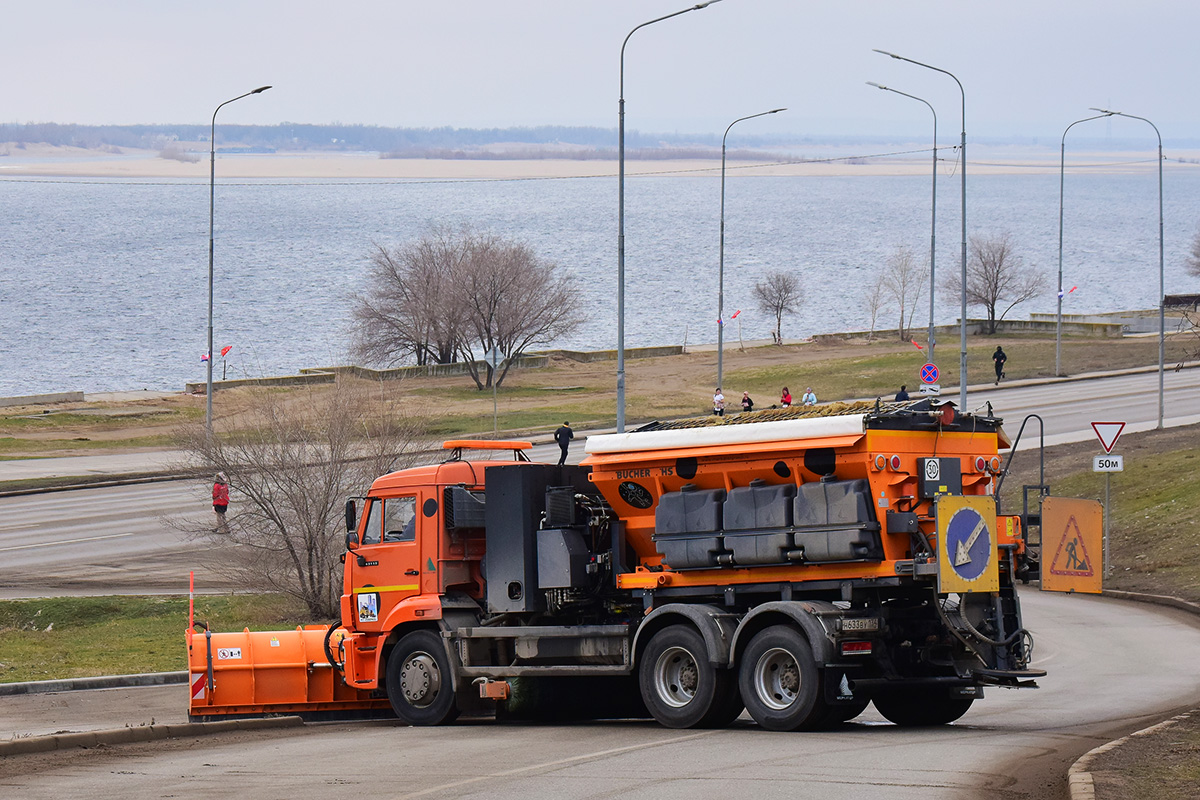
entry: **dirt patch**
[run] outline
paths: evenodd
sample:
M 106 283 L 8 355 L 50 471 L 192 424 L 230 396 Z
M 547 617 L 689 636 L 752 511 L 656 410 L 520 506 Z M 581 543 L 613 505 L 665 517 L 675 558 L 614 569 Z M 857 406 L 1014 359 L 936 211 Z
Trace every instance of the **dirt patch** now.
M 1150 734 L 1131 736 L 1119 746 L 1099 755 L 1090 765 L 1097 796 L 1101 800 L 1118 800 L 1122 798 L 1154 798 L 1158 800 L 1188 800 L 1195 797 L 1200 781 L 1200 709 Z

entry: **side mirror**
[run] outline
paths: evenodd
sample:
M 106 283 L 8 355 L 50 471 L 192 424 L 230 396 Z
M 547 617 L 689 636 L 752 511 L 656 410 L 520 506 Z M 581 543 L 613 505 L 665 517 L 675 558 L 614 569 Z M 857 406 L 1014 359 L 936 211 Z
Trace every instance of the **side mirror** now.
M 346 549 L 351 550 L 358 544 L 357 537 L 357 513 L 355 500 L 351 499 L 346 501 L 345 510 L 346 533 L 345 538 Z

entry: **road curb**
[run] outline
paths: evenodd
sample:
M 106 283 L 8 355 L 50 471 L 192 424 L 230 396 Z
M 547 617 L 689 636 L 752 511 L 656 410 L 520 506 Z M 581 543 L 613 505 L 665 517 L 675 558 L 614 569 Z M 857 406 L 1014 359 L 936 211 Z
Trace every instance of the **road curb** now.
M 248 731 L 303 726 L 303 720 L 296 715 L 270 718 L 139 726 L 96 731 L 63 733 L 14 739 L 0 742 L 0 757 L 64 750 L 78 747 L 83 748 L 175 738 L 200 736 L 232 731 Z
M 64 679 L 0 684 L 0 696 L 11 696 L 57 692 L 99 689 L 154 686 L 187 683 L 188 671 L 149 673 Z
M 1166 729 L 1191 716 L 1195 711 L 1191 711 L 1174 717 L 1092 749 L 1086 753 L 1071 766 L 1068 772 L 1069 786 L 1071 800 L 1095 800 L 1096 794 L 1093 776 L 1090 770 L 1092 761 L 1097 757 L 1124 744 L 1135 737 L 1154 734 Z
M 89 489 L 193 479 L 199 478 L 202 473 L 188 473 L 164 472 L 162 473 L 134 473 L 126 474 L 114 473 L 114 477 L 84 482 L 35 487 L 23 489 L 13 489 L 0 491 L 0 497 L 20 496 Z
M 1175 724 L 1200 710 L 1198 709 L 1168 719 L 1092 749 L 1075 761 L 1068 770 L 1069 792 L 1071 800 L 1095 800 L 1096 796 L 1094 781 L 1090 768 L 1092 761 L 1101 754 L 1121 746 L 1133 737 L 1154 734 Z M 1102 596 L 1175 608 L 1200 616 L 1200 604 L 1172 596 L 1154 595 L 1116 590 L 1104 590 Z

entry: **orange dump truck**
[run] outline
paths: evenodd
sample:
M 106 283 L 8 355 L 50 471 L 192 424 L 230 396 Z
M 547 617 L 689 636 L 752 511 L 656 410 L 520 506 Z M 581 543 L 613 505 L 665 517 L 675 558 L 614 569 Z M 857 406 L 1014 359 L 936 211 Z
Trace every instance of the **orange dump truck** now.
M 503 712 L 523 687 L 554 684 L 558 697 L 601 695 L 610 709 L 637 706 L 668 727 L 724 726 L 745 711 L 762 727 L 774 730 L 814 729 L 854 718 L 872 701 L 883 716 L 900 725 L 944 724 L 961 717 L 989 686 L 1031 686 L 1043 672 L 1029 668 L 1033 640 L 1023 627 L 1015 583 L 1031 566 L 1020 517 L 998 516 L 992 492 L 1008 442 L 997 417 L 967 414 L 924 400 L 787 409 L 651 425 L 634 432 L 589 437 L 582 466 L 530 463 L 516 442 L 450 442 L 448 461 L 381 476 L 359 504 L 348 501 L 345 567 L 340 626 L 276 633 L 189 634 L 193 718 L 275 712 L 392 712 L 408 724 L 440 725 L 462 713 Z

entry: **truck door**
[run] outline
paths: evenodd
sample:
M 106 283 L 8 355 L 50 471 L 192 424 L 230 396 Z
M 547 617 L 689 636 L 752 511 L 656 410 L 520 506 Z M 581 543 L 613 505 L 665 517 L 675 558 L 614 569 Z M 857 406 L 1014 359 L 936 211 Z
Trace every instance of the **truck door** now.
M 359 547 L 353 550 L 356 562 L 353 572 L 354 605 L 360 630 L 370 630 L 386 616 L 386 610 L 405 598 L 420 593 L 421 547 L 415 530 L 417 497 L 413 495 L 385 498 L 372 498 L 366 511 L 366 519 Z

